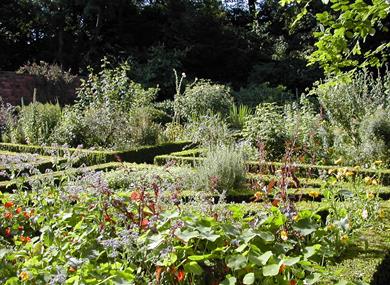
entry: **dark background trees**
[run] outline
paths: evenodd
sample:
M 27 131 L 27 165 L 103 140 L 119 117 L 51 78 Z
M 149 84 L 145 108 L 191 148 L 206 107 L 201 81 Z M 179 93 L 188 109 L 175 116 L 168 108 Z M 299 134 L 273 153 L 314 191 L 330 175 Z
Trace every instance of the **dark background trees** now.
M 290 26 L 299 8 L 298 4 L 280 7 L 277 0 L 252 1 L 184 0 L 154 0 L 146 1 L 124 0 L 2 0 L 0 4 L 0 70 L 14 70 L 29 61 L 45 61 L 59 64 L 65 69 L 71 68 L 74 73 L 84 74 L 89 66 L 99 68 L 101 57 L 108 56 L 112 61 L 131 60 L 133 68 L 132 73 L 134 78 L 148 86 L 160 84 L 162 98 L 173 94 L 174 82 L 172 68 L 185 72 L 190 78 L 199 77 L 229 84 L 236 89 L 248 85 L 268 82 L 272 85 L 285 85 L 291 90 L 300 92 L 322 75 L 317 67 L 307 68 L 305 56 L 312 51 L 314 41 L 312 33 L 316 27 L 315 17 L 308 16 L 291 31 Z

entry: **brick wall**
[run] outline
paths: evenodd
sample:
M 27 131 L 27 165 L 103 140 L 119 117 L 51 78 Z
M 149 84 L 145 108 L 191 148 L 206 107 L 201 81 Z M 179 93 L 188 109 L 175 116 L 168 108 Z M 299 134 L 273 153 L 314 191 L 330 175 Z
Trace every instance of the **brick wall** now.
M 61 104 L 69 104 L 73 102 L 76 96 L 75 91 L 80 84 L 80 80 L 77 79 L 76 81 L 65 88 L 60 92 L 47 84 L 44 80 L 36 76 L 21 74 L 17 74 L 14 72 L 0 71 L 0 97 L 2 97 L 3 101 L 15 105 L 21 104 L 22 97 L 24 103 L 31 102 L 34 94 L 34 87 L 36 90 L 36 100 L 42 102 L 56 102 L 57 98 Z M 60 93 L 62 94 L 55 94 Z

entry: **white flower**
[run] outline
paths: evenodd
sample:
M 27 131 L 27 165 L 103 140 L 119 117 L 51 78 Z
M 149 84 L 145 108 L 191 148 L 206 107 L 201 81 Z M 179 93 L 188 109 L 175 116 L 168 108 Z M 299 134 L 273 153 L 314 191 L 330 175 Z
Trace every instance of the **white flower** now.
M 362 217 L 363 219 L 367 219 L 368 217 L 368 211 L 365 209 L 363 209 L 362 213 Z

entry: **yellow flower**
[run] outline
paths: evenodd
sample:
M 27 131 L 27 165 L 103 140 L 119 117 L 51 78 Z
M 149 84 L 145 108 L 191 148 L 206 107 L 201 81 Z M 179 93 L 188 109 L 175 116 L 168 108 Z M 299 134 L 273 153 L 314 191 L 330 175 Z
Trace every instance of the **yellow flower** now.
M 364 178 L 364 182 L 368 185 L 370 185 L 372 182 L 372 178 L 367 176 L 367 177 Z
M 19 277 L 21 281 L 25 281 L 29 280 L 29 273 L 25 271 L 22 271 L 19 275 Z
M 295 217 L 294 215 L 292 219 L 295 221 L 298 221 L 299 219 L 299 215 L 295 215 Z
M 336 170 L 337 169 L 333 168 L 328 170 L 328 174 L 333 174 Z
M 317 191 L 310 191 L 309 193 L 309 197 L 310 196 L 314 198 L 316 198 L 321 194 Z
M 374 194 L 371 192 L 367 192 L 366 195 L 368 199 L 370 199 L 374 198 Z
M 280 233 L 281 238 L 284 242 L 285 241 L 288 239 L 288 233 L 284 230 L 283 229 Z
M 343 235 L 343 237 L 342 235 L 340 239 L 341 243 L 345 244 L 348 243 L 349 237 L 347 235 Z
M 348 171 L 344 174 L 347 176 L 353 176 L 354 174 L 354 172 L 350 171 Z
M 385 217 L 385 213 L 383 209 L 379 209 L 378 212 L 379 219 L 380 217 L 381 219 Z
M 326 230 L 333 231 L 335 229 L 335 225 L 333 224 L 329 224 L 326 228 L 328 229 Z
M 353 168 L 357 171 L 358 171 L 362 168 L 358 165 Z
M 383 161 L 382 160 L 378 160 L 374 162 L 374 164 L 379 165 L 383 163 Z
M 372 185 L 378 185 L 378 183 L 377 179 L 373 179 L 372 181 Z

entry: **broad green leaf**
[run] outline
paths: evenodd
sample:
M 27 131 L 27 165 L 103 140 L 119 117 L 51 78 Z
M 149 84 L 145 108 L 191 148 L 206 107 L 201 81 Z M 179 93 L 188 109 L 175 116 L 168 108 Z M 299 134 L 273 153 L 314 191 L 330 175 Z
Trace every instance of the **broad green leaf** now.
M 274 241 L 274 236 L 271 232 L 265 231 L 260 231 L 262 232 L 258 232 L 257 235 L 265 241 L 270 242 L 270 241 Z
M 213 254 L 206 254 L 204 255 L 193 255 L 188 257 L 189 260 L 196 261 L 201 261 L 209 259 L 212 255 Z
M 271 256 L 273 255 L 271 251 L 268 251 L 259 256 L 253 255 L 254 254 L 249 255 L 250 260 L 257 265 L 262 266 L 266 264 Z
M 285 257 L 283 260 L 283 264 L 285 264 L 287 266 L 291 266 L 297 263 L 301 260 L 301 257 L 299 256 L 297 257 Z
M 320 274 L 318 273 L 314 273 L 310 274 L 304 281 L 304 284 L 308 284 L 309 285 L 314 284 L 319 281 L 320 277 Z
M 247 262 L 247 258 L 245 256 L 241 255 L 236 255 L 229 258 L 227 264 L 228 267 L 234 270 L 237 270 L 242 268 L 246 266 Z
M 229 276 L 231 277 L 226 277 L 225 280 L 220 283 L 220 285 L 235 285 L 237 281 L 238 280 L 234 277 L 233 277 Z
M 199 238 L 200 236 L 199 232 L 195 231 L 185 230 L 183 232 L 179 231 L 176 234 L 177 237 L 185 242 L 188 242 L 190 239 L 195 238 Z
M 245 249 L 248 245 L 245 243 L 241 245 L 235 250 L 235 251 L 240 253 L 245 250 Z
M 254 273 L 252 271 L 251 273 L 247 273 L 244 277 L 243 280 L 243 284 L 249 285 L 254 283 L 255 279 Z
M 316 230 L 316 224 L 308 219 L 302 219 L 304 220 L 300 220 L 293 226 L 294 230 L 298 231 L 299 232 L 303 235 L 306 236 L 312 233 Z
M 319 250 L 321 246 L 320 244 L 316 244 L 316 245 L 305 247 L 304 252 L 304 259 L 306 260 L 312 256 Z
M 184 263 L 184 268 L 185 272 L 192 273 L 196 275 L 202 275 L 203 271 L 202 267 L 195 261 L 191 261 L 185 264 Z
M 280 263 L 278 264 L 274 264 L 268 265 L 263 267 L 263 275 L 266 276 L 276 276 L 279 272 L 279 270 L 281 265 Z

